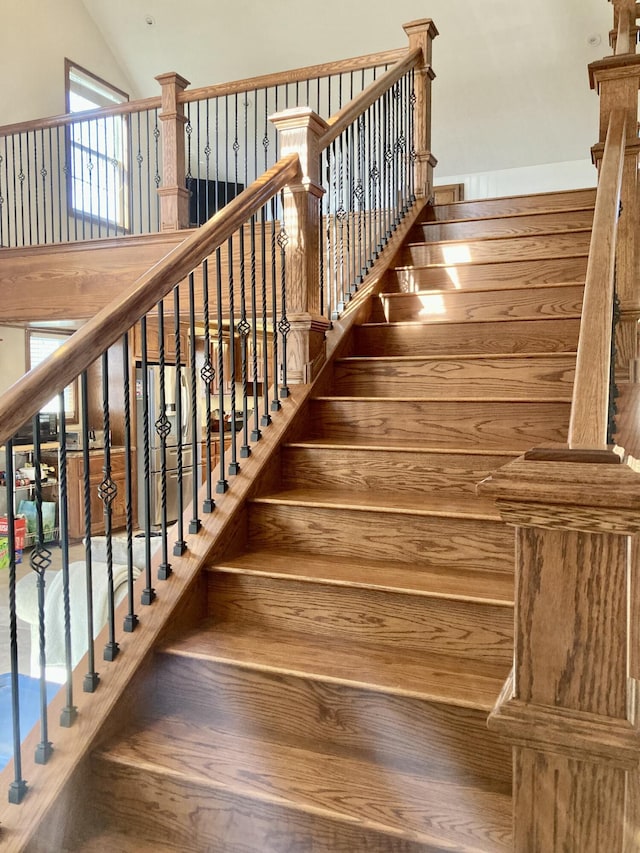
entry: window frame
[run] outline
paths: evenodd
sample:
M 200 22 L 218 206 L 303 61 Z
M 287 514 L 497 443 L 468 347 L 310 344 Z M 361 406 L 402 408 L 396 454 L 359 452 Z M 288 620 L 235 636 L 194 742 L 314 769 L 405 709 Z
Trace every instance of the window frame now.
M 120 89 L 72 60 L 65 57 L 65 110 L 67 114 L 78 114 L 79 121 L 68 124 L 66 128 L 66 167 L 67 203 L 69 215 L 84 222 L 94 223 L 98 225 L 124 234 L 129 233 L 129 135 L 129 114 L 115 114 L 112 119 L 121 121 L 121 131 L 117 155 L 113 159 L 118 165 L 118 173 L 115 178 L 115 193 L 112 199 L 112 207 L 115 211 L 115 216 L 98 215 L 97 211 L 91 209 L 91 196 L 88 208 L 81 204 L 77 206 L 74 171 L 75 153 L 79 152 L 82 157 L 88 152 L 92 161 L 99 162 L 98 172 L 102 170 L 109 161 L 109 153 L 101 150 L 98 146 L 75 141 L 73 137 L 74 125 L 78 125 L 83 121 L 81 117 L 84 112 L 93 113 L 107 106 L 115 106 L 129 102 L 129 94 Z M 71 111 L 72 75 L 74 70 L 89 81 L 95 81 L 97 89 L 105 89 L 114 94 L 115 98 L 111 101 L 106 97 L 101 98 L 105 103 L 85 111 Z M 80 180 L 80 202 L 85 198 L 84 181 L 81 175 Z M 107 175 L 107 187 L 105 191 L 109 199 L 108 186 L 110 182 Z M 96 91 L 96 100 L 100 99 Z M 104 208 L 109 209 L 108 203 Z
M 32 365 L 32 353 L 31 342 L 33 337 L 60 339 L 60 346 L 67 341 L 75 330 L 30 326 L 25 331 L 25 364 L 27 372 L 45 360 L 41 360 Z M 76 378 L 67 387 L 71 396 L 71 402 L 72 408 L 67 410 L 65 403 L 65 422 L 69 424 L 79 424 L 79 392 L 78 379 Z M 56 407 L 55 413 L 60 417 L 60 410 Z M 52 402 L 57 399 L 58 395 L 49 402 Z

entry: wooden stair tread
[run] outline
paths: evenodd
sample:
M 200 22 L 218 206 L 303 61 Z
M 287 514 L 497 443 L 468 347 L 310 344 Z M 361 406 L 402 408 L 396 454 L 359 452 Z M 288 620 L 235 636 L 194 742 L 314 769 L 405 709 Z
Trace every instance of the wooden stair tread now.
M 64 850 L 63 853 L 113 853 L 117 851 L 121 853 L 180 853 L 180 849 L 175 846 L 161 844 L 156 841 L 148 841 L 133 835 L 107 829 L 98 830 L 91 838 Z
M 398 837 L 433 845 L 442 850 L 482 851 L 491 842 L 493 851 L 510 851 L 511 798 L 505 793 L 439 781 L 435 783 L 415 774 L 386 769 L 382 773 L 373 763 L 349 756 L 324 754 L 299 747 L 231 734 L 212 726 L 194 726 L 174 716 L 146 721 L 146 725 L 98 754 L 100 759 L 112 765 L 127 766 L 198 785 L 201 789 L 233 791 L 251 799 L 322 815 L 351 824 L 357 824 Z
M 496 235 L 476 235 L 471 237 L 449 238 L 432 240 L 422 239 L 414 239 L 406 241 L 404 247 L 450 245 L 496 241 L 525 240 L 543 237 L 554 237 L 591 232 L 591 227 L 581 226 L 580 227 L 568 228 L 558 231 L 552 230 L 536 232 L 531 234 L 525 233 L 504 234 Z M 437 223 L 421 223 L 423 226 L 444 224 L 439 222 Z
M 532 292 L 554 288 L 574 288 L 578 286 L 584 286 L 584 282 L 570 281 L 551 282 L 527 284 L 519 284 L 515 281 L 513 285 L 506 285 L 499 289 L 499 293 L 520 292 Z M 442 288 L 432 287 L 434 288 L 419 288 L 414 290 L 392 291 L 381 291 L 378 297 L 386 299 L 396 299 L 400 300 L 409 297 L 440 295 L 444 292 Z M 489 293 L 495 295 L 496 289 L 489 284 L 479 286 L 473 289 L 473 294 Z M 463 289 L 448 290 L 447 293 L 467 293 L 464 288 Z
M 313 397 L 313 402 L 354 402 L 361 403 L 365 402 L 376 403 L 432 403 L 436 404 L 451 403 L 468 403 L 472 404 L 485 403 L 509 403 L 515 406 L 532 402 L 539 403 L 571 403 L 573 397 L 568 393 L 545 397 L 541 397 L 529 400 L 511 395 L 496 395 L 477 397 L 460 396 L 454 395 L 443 401 L 440 396 L 428 395 L 417 397 L 399 396 L 395 397 L 365 396 L 319 396 Z
M 561 216 L 566 213 L 572 213 L 586 211 L 593 211 L 595 208 L 595 203 L 590 204 L 582 204 L 560 209 L 552 208 L 529 210 L 525 210 L 514 212 L 498 213 L 454 218 L 431 220 L 420 217 L 417 224 L 423 225 L 438 224 L 453 224 L 461 222 L 480 222 L 501 219 L 516 219 L 537 216 L 543 216 L 556 215 Z M 463 202 L 452 202 L 442 205 L 433 205 L 434 209 L 449 207 L 453 207 L 457 204 L 469 204 L 469 202 L 461 201 Z
M 506 573 L 458 567 L 453 571 L 443 568 L 422 566 L 414 568 L 402 564 L 385 561 L 369 561 L 351 560 L 347 558 L 330 559 L 314 554 L 303 554 L 299 559 L 293 558 L 290 552 L 261 550 L 246 552 L 233 558 L 222 561 L 210 568 L 210 572 L 235 572 L 298 580 L 299 581 L 357 587 L 470 601 L 478 601 L 498 605 L 513 606 L 514 589 L 512 576 Z
M 564 320 L 581 318 L 581 313 L 563 315 L 563 317 L 545 317 L 535 316 L 519 318 L 507 317 L 497 317 L 489 320 L 473 318 L 448 320 L 449 319 L 441 319 L 433 321 L 398 320 L 400 321 L 368 322 L 358 324 L 358 329 L 381 329 L 396 328 L 400 329 L 428 327 L 429 325 L 446 326 L 467 326 L 474 325 L 525 322 L 529 324 L 536 323 L 549 323 L 559 319 Z
M 404 649 L 401 656 L 389 648 L 338 642 L 326 636 L 288 632 L 271 628 L 267 631 L 253 624 L 219 623 L 207 619 L 199 628 L 166 646 L 162 652 L 184 657 L 232 663 L 246 668 L 294 675 L 331 683 L 337 683 L 388 694 L 409 696 L 439 703 L 482 710 L 488 713 L 493 707 L 508 674 L 508 665 L 432 653 L 428 655 Z
M 403 495 L 392 490 L 371 494 L 365 490 L 325 489 L 315 489 L 295 488 L 274 493 L 261 495 L 251 502 L 258 504 L 277 504 L 282 505 L 323 507 L 341 509 L 400 512 L 411 515 L 426 515 L 448 517 L 471 518 L 492 521 L 500 521 L 501 517 L 495 506 L 493 499 L 487 499 L 474 495 L 446 496 L 426 492 L 420 495 Z
M 469 361 L 478 360 L 485 361 L 493 359 L 508 360 L 560 359 L 575 358 L 577 351 L 562 352 L 520 352 L 496 353 L 490 354 L 486 353 L 422 355 L 392 355 L 388 356 L 382 355 L 354 355 L 335 359 L 334 364 L 363 364 L 390 363 L 407 364 L 437 361 Z

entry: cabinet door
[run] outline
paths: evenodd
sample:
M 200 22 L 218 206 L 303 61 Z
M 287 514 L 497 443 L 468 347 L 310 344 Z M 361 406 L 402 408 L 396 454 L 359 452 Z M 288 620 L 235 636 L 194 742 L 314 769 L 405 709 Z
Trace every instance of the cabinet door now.
M 147 323 L 147 359 L 149 363 L 159 362 L 160 356 L 160 351 L 158 333 L 158 318 L 148 318 Z M 175 334 L 172 317 L 168 315 L 165 319 L 164 334 L 164 356 L 166 363 L 175 363 L 176 357 Z M 138 361 L 142 361 L 142 332 L 140 322 L 134 326 L 133 343 L 133 358 Z M 180 342 L 180 362 L 184 364 L 189 360 L 187 327 L 181 324 L 179 336 Z

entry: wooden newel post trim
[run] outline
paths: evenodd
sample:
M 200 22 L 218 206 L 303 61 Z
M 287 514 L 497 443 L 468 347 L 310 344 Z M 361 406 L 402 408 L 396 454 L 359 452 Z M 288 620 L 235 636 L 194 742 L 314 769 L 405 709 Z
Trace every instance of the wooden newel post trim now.
M 162 87 L 162 105 L 160 115 L 162 134 L 162 186 L 157 189 L 160 199 L 160 231 L 173 231 L 189 227 L 189 193 L 186 187 L 184 127 L 187 120 L 184 114 L 184 105 L 178 102 L 178 94 L 189 85 L 189 81 L 172 71 L 155 77 Z
M 432 57 L 432 41 L 439 33 L 432 19 L 421 19 L 402 25 L 409 40 L 409 49 L 418 48 L 422 51 L 422 62 L 415 68 L 414 85 L 415 102 L 414 107 L 415 190 L 416 197 L 431 198 L 433 186 L 433 169 L 438 162 L 431 152 L 432 81 L 436 77 L 431 67 Z
M 324 193 L 320 180 L 320 153 L 318 140 L 328 128 L 327 123 L 307 106 L 283 111 L 270 117 L 279 134 L 279 148 L 282 156 L 296 152 L 300 161 L 299 179 L 294 183 L 288 184 L 284 191 L 283 227 L 286 234 L 285 259 L 287 301 L 286 305 L 287 315 L 291 328 L 287 340 L 287 379 L 290 384 L 310 383 L 325 359 L 325 333 L 330 324 L 320 313 L 320 231 L 321 199 Z
M 637 791 L 640 745 L 636 703 L 636 685 L 630 663 L 635 658 L 633 622 L 639 618 L 635 567 L 630 546 L 640 530 L 640 477 L 612 454 L 601 453 L 602 465 L 566 450 L 564 462 L 534 461 L 522 458 L 504 467 L 478 486 L 481 493 L 495 498 L 504 520 L 516 528 L 516 574 L 515 649 L 513 674 L 489 719 L 489 726 L 514 744 L 514 853 L 625 853 L 625 832 L 640 831 L 632 791 Z

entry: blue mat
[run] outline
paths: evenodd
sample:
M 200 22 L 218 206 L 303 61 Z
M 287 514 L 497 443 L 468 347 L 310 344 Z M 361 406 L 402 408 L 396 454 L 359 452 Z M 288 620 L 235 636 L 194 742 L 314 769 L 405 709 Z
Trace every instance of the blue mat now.
M 13 728 L 11 690 L 11 673 L 1 673 L 0 678 L 0 771 L 4 768 L 13 756 Z M 22 740 L 28 734 L 40 717 L 40 680 L 20 674 L 18 678 L 20 710 L 19 718 L 20 724 L 20 733 Z M 47 702 L 51 700 L 61 688 L 60 684 L 50 682 L 46 684 Z

